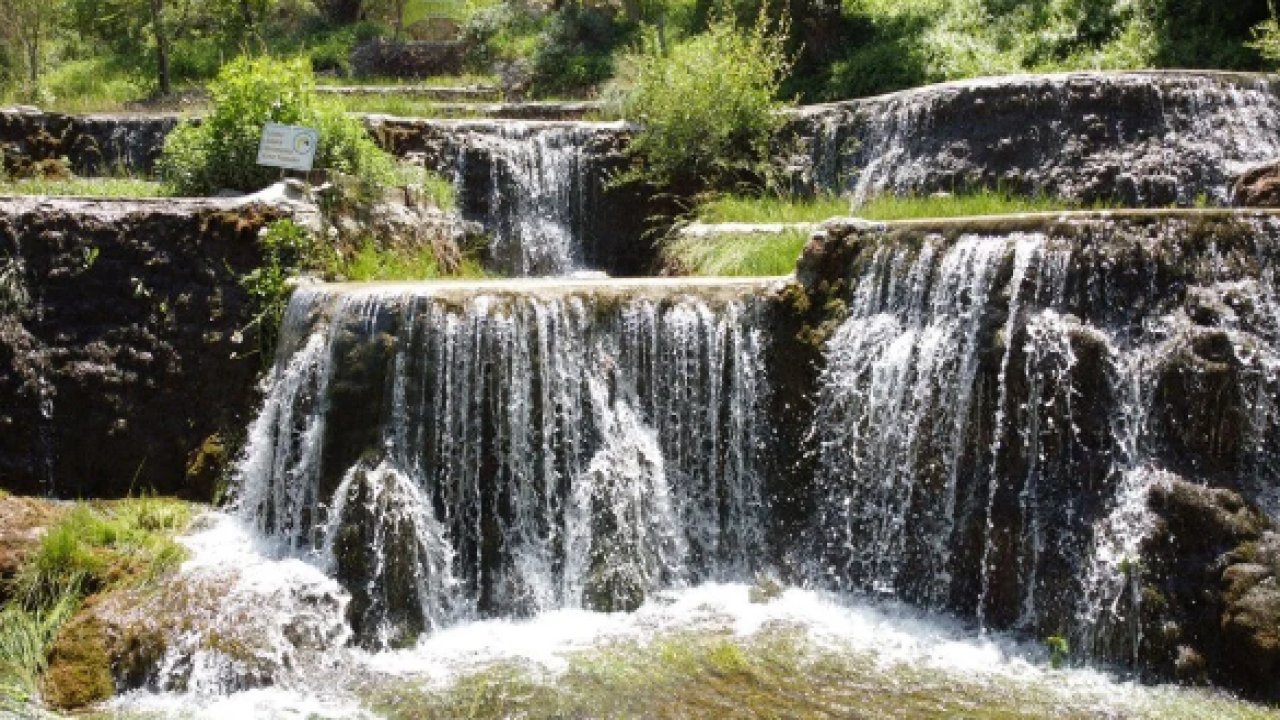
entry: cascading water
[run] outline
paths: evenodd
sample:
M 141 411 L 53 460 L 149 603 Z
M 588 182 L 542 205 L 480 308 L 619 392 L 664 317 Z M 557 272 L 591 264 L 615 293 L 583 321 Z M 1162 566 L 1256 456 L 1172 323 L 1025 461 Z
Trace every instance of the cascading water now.
M 375 647 L 402 644 L 417 634 L 472 617 L 527 615 L 562 607 L 633 609 L 655 590 L 683 583 L 741 577 L 758 564 L 764 531 L 762 452 L 768 429 L 758 409 L 768 389 L 760 366 L 764 340 L 751 284 L 664 289 L 655 283 L 629 297 L 543 284 L 523 293 L 497 285 L 459 294 L 423 287 L 298 290 L 290 304 L 279 359 L 263 411 L 252 429 L 237 504 L 263 533 L 296 552 L 316 556 L 354 595 L 349 616 L 362 643 Z
M 1227 205 L 1235 176 L 1249 165 L 1269 161 L 1280 154 L 1280 96 L 1272 78 L 1203 72 L 1138 72 L 1130 73 L 1072 73 L 1059 75 L 988 78 L 930 86 L 874 98 L 803 108 L 796 118 L 796 134 L 806 140 L 809 183 L 814 189 L 851 194 L 856 203 L 879 194 L 923 194 L 960 191 L 973 187 L 1002 188 L 1087 202 L 1116 200 L 1130 207 L 1189 205 L 1201 200 Z
M 1070 632 L 1084 650 L 1131 661 L 1138 652 L 1134 587 L 1144 544 L 1156 521 L 1148 506 L 1151 491 L 1174 481 L 1234 487 L 1249 497 L 1263 495 L 1279 469 L 1273 449 L 1280 423 L 1275 407 L 1280 338 L 1271 286 L 1248 278 L 1269 277 L 1276 262 L 1280 224 L 1268 218 L 1236 220 L 1239 225 L 1170 221 L 1135 227 L 1121 222 L 1063 220 L 1054 231 L 928 233 L 861 244 L 851 265 L 848 316 L 827 342 L 813 429 L 820 496 L 814 539 L 823 550 L 817 571 L 837 584 L 974 616 L 987 628 L 1021 628 L 1042 635 Z
M 454 139 L 456 159 L 454 163 L 462 193 L 463 214 L 484 224 L 492 238 L 489 252 L 491 265 L 510 276 L 563 275 L 583 267 L 583 237 L 588 219 L 586 207 L 593 190 L 584 148 L 600 132 L 599 124 L 508 122 L 466 131 Z M 616 125 L 604 125 L 606 131 L 616 131 Z

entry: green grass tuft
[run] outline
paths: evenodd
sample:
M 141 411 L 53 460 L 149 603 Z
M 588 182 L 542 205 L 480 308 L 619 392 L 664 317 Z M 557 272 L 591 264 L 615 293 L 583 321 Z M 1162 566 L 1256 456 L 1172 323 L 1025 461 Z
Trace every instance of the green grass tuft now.
M 349 256 L 333 258 L 323 272 L 328 277 L 339 278 L 352 282 L 379 281 L 403 281 L 448 278 L 478 278 L 486 276 L 479 262 L 472 258 L 464 258 L 461 266 L 454 272 L 447 272 L 442 269 L 431 247 L 423 247 L 410 249 L 382 248 L 368 241 Z
M 788 198 L 775 195 L 757 196 L 719 195 L 698 206 L 696 213 L 697 219 L 704 223 L 742 222 L 747 223 L 781 223 L 818 222 L 834 217 L 850 215 L 849 199 L 838 196 L 824 195 L 809 199 Z
M 846 213 L 872 220 L 881 221 L 978 216 L 1088 209 L 1105 209 L 1113 206 L 1109 203 L 1097 203 L 1085 205 L 1043 195 L 1021 196 L 997 190 L 982 190 L 957 194 L 941 194 L 934 196 L 898 196 L 886 195 L 875 197 Z
M 998 190 L 984 190 L 962 194 L 929 196 L 879 196 L 853 209 L 846 198 L 828 195 L 810 199 L 798 199 L 775 196 L 749 196 L 719 195 L 699 205 L 694 214 L 698 221 L 705 223 L 818 223 L 832 218 L 852 215 L 877 221 L 980 216 L 1079 209 L 1086 209 L 1081 205 L 1046 196 L 1018 196 Z M 771 276 L 791 273 L 809 235 L 806 231 L 796 229 L 780 233 L 730 233 L 700 237 L 676 236 L 667 241 L 662 251 L 665 267 L 681 274 L 708 276 Z M 1087 209 L 1100 209 L 1110 207 L 1107 203 L 1096 203 Z
M 10 600 L 0 611 L 0 711 L 6 703 L 26 703 L 34 697 L 47 662 L 48 652 L 62 626 L 76 613 L 86 596 L 118 588 L 143 586 L 176 569 L 186 553 L 173 537 L 189 525 L 193 508 L 184 502 L 162 498 L 146 497 L 102 503 L 74 505 L 46 530 L 34 552 L 10 582 Z
M 699 276 L 729 276 L 750 277 L 784 275 L 791 273 L 808 238 L 807 232 L 792 230 L 776 234 L 725 234 L 702 237 L 680 236 L 668 242 L 663 249 L 664 264 L 678 273 Z
M 85 197 L 106 198 L 135 198 L 164 197 L 166 193 L 162 185 L 157 182 L 133 178 L 112 177 L 56 179 L 29 178 L 5 181 L 0 180 L 0 195 Z

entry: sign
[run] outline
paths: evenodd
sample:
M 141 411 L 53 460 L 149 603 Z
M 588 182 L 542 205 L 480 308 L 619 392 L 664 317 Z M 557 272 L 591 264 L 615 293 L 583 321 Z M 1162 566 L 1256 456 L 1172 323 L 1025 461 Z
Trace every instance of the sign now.
M 315 130 L 310 128 L 272 123 L 267 123 L 264 127 L 256 161 L 260 165 L 303 171 L 311 171 L 320 134 Z

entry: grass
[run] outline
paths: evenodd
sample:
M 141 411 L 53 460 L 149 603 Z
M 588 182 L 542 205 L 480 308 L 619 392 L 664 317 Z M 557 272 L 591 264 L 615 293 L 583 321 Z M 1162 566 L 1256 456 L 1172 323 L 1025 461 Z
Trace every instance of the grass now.
M 775 196 L 756 197 L 725 195 L 715 197 L 698 206 L 694 214 L 701 223 L 818 223 L 834 217 L 853 215 L 878 221 L 994 215 L 1081 208 L 1077 205 L 1047 196 L 1022 197 L 999 191 L 985 190 L 963 194 L 916 197 L 879 196 L 851 210 L 847 199 L 836 196 L 821 196 L 811 199 L 794 199 Z M 799 229 L 781 233 L 737 233 L 715 234 L 703 237 L 676 236 L 666 242 L 662 251 L 666 267 L 682 274 L 706 276 L 767 276 L 788 274 L 794 270 L 795 263 L 810 234 Z M 1098 204 L 1089 207 L 1100 209 L 1107 205 Z
M 851 214 L 871 220 L 882 221 L 995 215 L 1051 211 L 1112 208 L 1112 204 L 1103 202 L 1085 205 L 1042 195 L 1028 196 L 1019 196 L 996 190 L 974 192 L 951 195 L 898 197 L 886 195 L 873 198 L 853 209 Z
M 162 184 L 154 181 L 133 178 L 113 177 L 77 178 L 66 179 L 31 178 L 12 180 L 0 180 L 0 195 L 37 196 L 75 196 L 109 198 L 144 198 L 165 196 L 166 192 Z
M 664 265 L 682 274 L 701 276 L 736 276 L 747 277 L 785 275 L 793 271 L 798 257 L 808 238 L 807 231 L 790 230 L 782 233 L 772 234 L 737 233 L 712 235 L 705 237 L 679 236 L 668 242 L 662 249 Z
M 44 534 L 36 548 L 10 583 L 11 598 L 0 611 L 0 704 L 27 702 L 36 694 L 50 648 L 64 624 L 71 619 L 88 596 L 116 589 L 143 586 L 176 569 L 185 554 L 173 537 L 186 528 L 192 516 L 192 506 L 175 500 L 146 497 L 72 506 Z
M 739 222 L 746 223 L 782 223 L 819 222 L 833 217 L 849 215 L 849 199 L 839 196 L 824 195 L 809 199 L 788 198 L 775 195 L 757 196 L 719 195 L 698 206 L 695 215 L 700 222 L 711 223 Z
M 435 172 L 419 166 L 406 163 L 399 163 L 396 169 L 395 185 L 420 188 L 426 199 L 439 209 L 448 212 L 457 208 L 456 189 L 452 181 Z
M 480 263 L 473 258 L 464 257 L 460 266 L 451 273 L 442 268 L 432 248 L 424 247 L 411 249 L 383 248 L 371 241 L 365 243 L 349 255 L 333 257 L 324 270 L 324 276 L 352 282 L 381 281 L 403 281 L 448 278 L 479 278 L 487 276 Z
M 1273 710 L 1199 692 L 1171 689 L 1145 689 L 1119 693 L 1106 687 L 1074 686 L 1066 677 L 1048 672 L 1036 679 L 1011 678 L 995 673 L 964 674 L 939 668 L 880 662 L 877 658 L 834 648 L 817 648 L 795 629 L 775 628 L 746 639 L 712 633 L 673 633 L 649 643 L 623 642 L 571 655 L 565 672 L 551 676 L 514 663 L 501 664 L 463 676 L 442 689 L 418 686 L 407 680 L 371 691 L 372 709 L 389 718 L 477 718 L 641 717 L 664 718 L 758 717 L 970 718 L 977 720 L 1028 718 L 1215 718 L 1248 720 L 1278 717 Z

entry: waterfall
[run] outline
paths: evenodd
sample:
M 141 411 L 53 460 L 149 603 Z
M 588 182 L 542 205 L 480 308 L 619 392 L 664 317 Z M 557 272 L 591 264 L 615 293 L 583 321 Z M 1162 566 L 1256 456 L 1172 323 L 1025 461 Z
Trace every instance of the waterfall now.
M 1042 636 L 1072 631 L 1084 650 L 1133 659 L 1138 653 L 1135 588 L 1139 558 L 1156 521 L 1147 502 L 1152 489 L 1175 480 L 1235 489 L 1264 499 L 1278 468 L 1273 447 L 1280 425 L 1275 409 L 1280 339 L 1273 289 L 1264 281 L 1277 261 L 1276 221 L 1244 218 L 1239 232 L 1177 220 L 1136 227 L 1103 219 L 1028 231 L 921 233 L 911 239 L 865 240 L 850 264 L 847 316 L 825 345 L 813 429 L 818 505 L 813 538 L 820 550 L 813 571 L 844 588 L 892 597 L 973 617 L 986 628 L 1019 628 Z
M 455 171 L 462 189 L 463 214 L 484 224 L 493 239 L 489 251 L 491 265 L 509 276 L 564 275 L 583 266 L 583 245 L 588 217 L 586 205 L 593 190 L 585 147 L 600 131 L 594 124 L 509 122 L 470 130 L 455 139 Z
M 665 289 L 655 283 L 617 295 L 565 285 L 496 283 L 460 292 L 425 286 L 299 289 L 290 302 L 277 363 L 239 473 L 237 508 L 285 551 L 310 557 L 344 582 L 353 597 L 348 616 L 361 643 L 373 647 L 401 645 L 420 633 L 471 618 L 528 615 L 559 607 L 630 609 L 661 588 L 716 579 L 742 578 L 760 564 L 764 533 L 764 446 L 769 433 L 761 412 L 768 385 L 761 369 L 765 338 L 753 284 Z
M 1272 79 L 1211 72 L 1082 73 L 988 78 L 930 86 L 872 98 L 805 108 L 797 115 L 797 132 L 808 139 L 808 164 L 815 189 L 851 194 L 857 203 L 879 194 L 923 194 L 961 191 L 972 187 L 1003 188 L 1085 202 L 1119 202 L 1131 207 L 1228 203 L 1234 178 L 1245 168 L 1280 156 L 1280 96 Z

